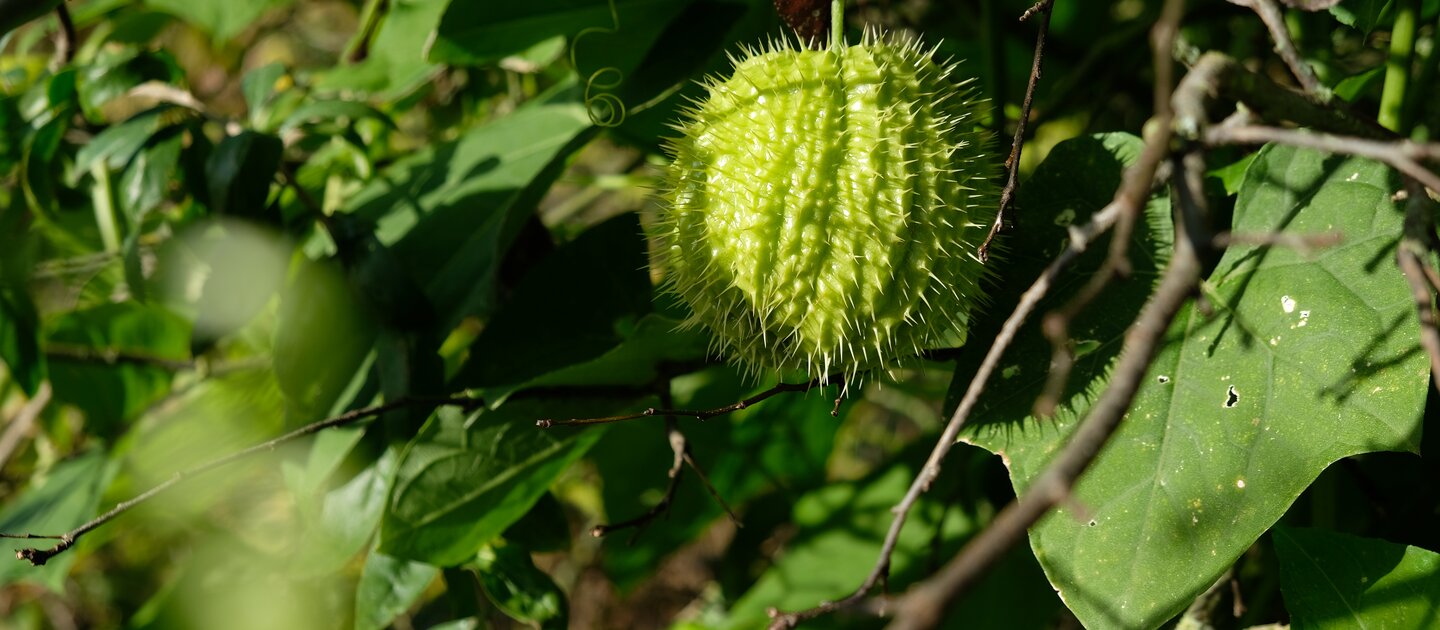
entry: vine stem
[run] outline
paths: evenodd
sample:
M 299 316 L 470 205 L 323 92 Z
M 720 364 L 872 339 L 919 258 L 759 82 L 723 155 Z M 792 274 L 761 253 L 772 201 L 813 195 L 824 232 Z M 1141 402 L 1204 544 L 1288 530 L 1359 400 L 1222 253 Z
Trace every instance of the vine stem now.
M 837 51 L 845 46 L 844 31 L 844 0 L 832 0 L 831 5 L 831 48 Z
M 1395 18 L 1378 117 L 1380 124 L 1386 128 L 1404 135 L 1408 134 L 1408 121 L 1404 120 L 1406 95 L 1408 91 L 1411 67 L 1413 62 L 1418 21 L 1422 0 L 1402 0 Z

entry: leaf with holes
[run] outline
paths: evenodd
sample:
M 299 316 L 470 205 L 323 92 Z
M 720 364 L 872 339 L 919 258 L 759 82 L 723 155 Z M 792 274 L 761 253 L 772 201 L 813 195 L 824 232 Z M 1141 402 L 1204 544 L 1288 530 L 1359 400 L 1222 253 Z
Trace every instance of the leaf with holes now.
M 1414 308 L 1405 280 L 1390 262 L 1404 217 L 1391 196 L 1399 187 L 1395 174 L 1375 162 L 1279 147 L 1266 147 L 1248 169 L 1235 210 L 1234 231 L 1248 234 L 1343 232 L 1345 243 L 1309 257 L 1290 249 L 1238 245 L 1228 250 L 1203 288 L 1213 313 L 1186 307 L 1177 318 L 1121 428 L 1074 490 L 1075 505 L 1050 515 L 1031 531 L 1031 546 L 1062 597 L 1084 624 L 1109 627 L 1155 627 L 1183 609 L 1279 518 L 1329 463 L 1353 454 L 1382 450 L 1417 451 L 1428 376 L 1426 360 L 1418 345 Z M 1038 423 L 1002 413 L 993 415 L 1013 422 L 994 422 L 974 428 L 967 439 L 1004 456 L 1020 491 L 1050 462 L 1109 378 L 1103 371 L 1076 390 L 1055 420 Z M 1119 329 L 1101 342 L 1117 342 Z

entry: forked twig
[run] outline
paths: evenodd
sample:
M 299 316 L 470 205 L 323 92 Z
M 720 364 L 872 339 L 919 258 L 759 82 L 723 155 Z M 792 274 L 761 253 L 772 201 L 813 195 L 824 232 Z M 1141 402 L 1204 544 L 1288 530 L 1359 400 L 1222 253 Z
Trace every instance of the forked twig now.
M 781 393 L 789 392 L 808 391 L 832 380 L 839 380 L 841 376 L 831 376 L 824 379 L 817 378 L 803 383 L 780 383 L 771 388 L 745 399 L 721 407 L 705 410 L 686 410 L 659 408 L 649 408 L 637 413 L 603 417 L 559 420 L 551 419 L 542 419 L 535 421 L 538 428 L 549 428 L 557 426 L 577 426 L 613 423 L 657 416 L 666 416 L 687 417 L 703 420 L 745 409 L 751 406 Z
M 72 547 L 82 536 L 187 479 L 227 465 L 258 453 L 270 451 L 280 445 L 329 428 L 342 426 L 398 409 L 416 405 L 457 406 L 468 410 L 483 406 L 483 400 L 463 396 L 444 398 L 408 398 L 348 412 L 307 425 L 277 437 L 205 463 L 174 473 L 171 477 L 131 499 L 118 504 L 103 514 L 63 534 L 55 535 L 43 535 L 28 533 L 0 533 L 0 538 L 25 539 L 55 539 L 61 542 L 50 549 L 29 548 L 17 550 L 16 557 L 37 566 L 44 565 L 48 560 Z

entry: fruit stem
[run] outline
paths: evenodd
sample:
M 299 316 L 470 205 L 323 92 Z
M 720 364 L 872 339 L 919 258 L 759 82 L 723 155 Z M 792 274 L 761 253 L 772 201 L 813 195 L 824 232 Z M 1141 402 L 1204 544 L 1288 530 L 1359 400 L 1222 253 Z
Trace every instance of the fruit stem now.
M 831 48 L 837 50 L 845 46 L 844 35 L 844 0 L 832 0 L 831 5 Z

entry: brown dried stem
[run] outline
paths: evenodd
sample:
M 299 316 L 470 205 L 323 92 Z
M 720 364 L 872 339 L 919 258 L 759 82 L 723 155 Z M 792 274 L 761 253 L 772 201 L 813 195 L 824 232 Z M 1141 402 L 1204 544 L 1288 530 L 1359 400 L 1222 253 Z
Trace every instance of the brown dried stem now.
M 1274 50 L 1279 55 L 1295 77 L 1304 91 L 1323 100 L 1330 100 L 1330 92 L 1320 81 L 1311 67 L 1299 55 L 1289 34 L 1282 10 L 1274 0 L 1230 0 L 1235 4 L 1248 7 L 1254 11 L 1266 26 L 1274 43 Z
M 981 261 L 987 261 L 991 244 L 1003 227 L 1006 220 L 1006 214 L 1012 204 L 1014 195 L 1018 185 L 1018 174 L 1025 133 L 1033 102 L 1034 92 L 1040 76 L 1046 38 L 1049 28 L 1054 0 L 1041 0 L 1026 11 L 1020 18 L 1023 21 L 1038 13 L 1041 17 L 1038 30 L 1031 71 L 1020 113 L 1017 121 L 1010 154 L 1005 163 L 1007 174 L 1006 182 L 1002 190 L 996 216 L 987 236 L 978 249 L 978 255 Z
M 1254 145 L 1268 143 L 1282 144 L 1340 154 L 1347 154 L 1381 161 L 1432 190 L 1440 191 L 1440 177 L 1422 165 L 1419 160 L 1434 159 L 1440 155 L 1440 143 L 1417 143 L 1406 140 L 1380 140 L 1254 125 L 1239 126 L 1211 128 L 1204 133 L 1204 141 L 1210 146 L 1239 145 Z
M 1435 238 L 1429 197 L 1413 179 L 1407 182 L 1408 198 L 1403 237 L 1396 251 L 1397 264 L 1408 282 L 1413 296 L 1420 329 L 1420 341 L 1430 360 L 1432 381 L 1440 391 L 1440 332 L 1437 328 L 1434 300 L 1433 272 L 1427 260 L 1432 252 Z
M 118 504 L 108 511 L 70 531 L 60 535 L 46 535 L 27 533 L 0 533 L 0 538 L 25 539 L 55 539 L 61 542 L 50 549 L 29 548 L 17 550 L 17 558 L 38 566 L 43 565 L 51 558 L 69 549 L 84 535 L 185 480 L 222 467 L 261 452 L 267 452 L 282 444 L 331 428 L 347 425 L 397 409 L 418 405 L 441 406 L 457 406 L 468 410 L 484 405 L 481 399 L 460 396 L 444 398 L 408 398 L 348 412 L 307 425 L 280 436 L 219 458 L 175 473 L 167 480 L 131 499 Z
M 542 419 L 536 421 L 536 427 L 549 428 L 556 426 L 576 426 L 606 424 L 657 416 L 668 416 L 687 417 L 703 420 L 745 409 L 780 393 L 806 391 L 818 387 L 831 380 L 839 380 L 841 376 L 830 377 L 792 384 L 782 383 L 748 398 L 721 407 L 705 410 L 685 410 L 661 408 L 649 408 L 637 413 L 603 417 L 564 420 Z

